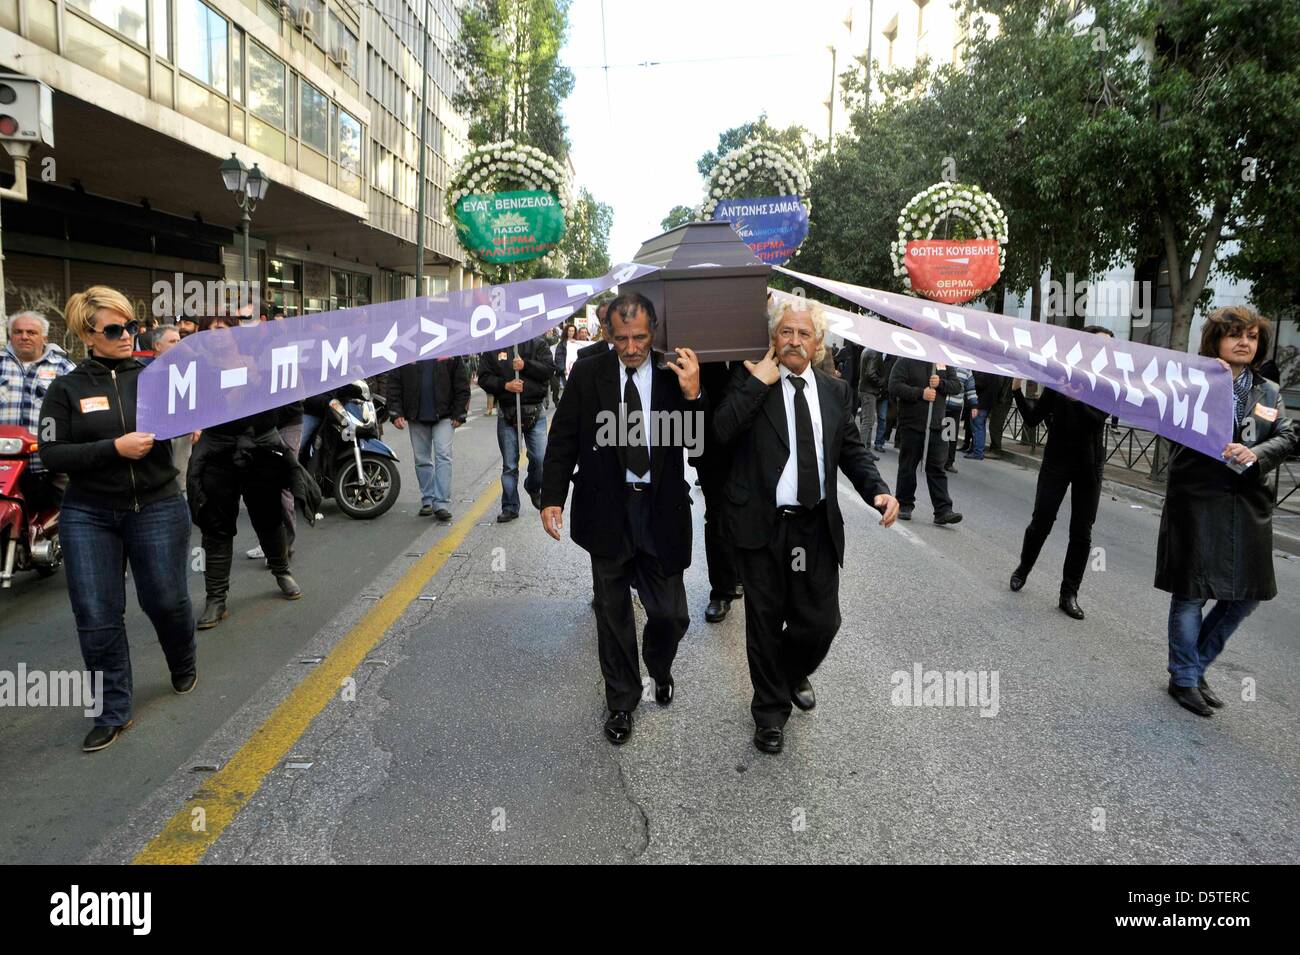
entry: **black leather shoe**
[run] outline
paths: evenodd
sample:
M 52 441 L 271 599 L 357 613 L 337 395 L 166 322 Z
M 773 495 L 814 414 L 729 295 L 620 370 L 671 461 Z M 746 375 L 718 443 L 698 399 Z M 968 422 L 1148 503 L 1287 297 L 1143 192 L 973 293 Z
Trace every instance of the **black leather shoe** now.
M 181 675 L 172 674 L 171 681 L 174 692 L 178 694 L 187 694 L 193 690 L 197 682 L 197 676 L 196 672 L 192 671 L 190 673 Z
M 661 685 L 656 680 L 654 697 L 657 704 L 664 706 L 671 704 L 674 694 L 674 683 L 670 681 Z
M 1085 613 L 1079 605 L 1075 594 L 1062 594 L 1059 599 L 1058 605 L 1061 610 L 1074 619 L 1081 620 L 1085 618 Z
M 497 523 L 507 523 L 516 520 L 519 516 L 517 512 L 503 511 L 497 517 Z
M 529 492 L 529 497 L 532 504 L 538 511 L 542 511 L 542 499 L 540 490 Z
M 704 615 L 706 622 L 714 623 L 722 621 L 728 614 L 731 601 L 723 599 L 710 600 Z
M 941 525 L 956 524 L 961 522 L 963 518 L 962 514 L 953 510 L 949 510 L 944 512 L 935 514 L 933 521 L 937 525 Z
M 898 520 L 907 521 L 911 521 L 913 508 L 909 507 L 904 508 L 900 508 L 898 515 Z
M 1023 571 L 1019 566 L 1012 573 L 1009 586 L 1011 591 L 1016 592 L 1020 591 L 1026 583 L 1027 575 L 1027 571 Z
M 445 508 L 441 508 L 434 511 L 434 517 L 439 521 L 445 523 L 451 521 L 453 516 L 449 510 Z
M 95 752 L 106 748 L 112 744 L 125 730 L 131 726 L 133 721 L 129 720 L 124 724 L 119 726 L 96 726 L 89 732 L 83 741 L 83 752 Z
M 206 600 L 204 610 L 196 624 L 197 629 L 208 629 L 216 627 L 220 622 L 229 616 L 224 598 L 210 598 Z
M 604 724 L 604 733 L 611 743 L 618 745 L 624 744 L 630 737 L 632 729 L 632 714 L 628 711 L 612 711 Z
M 282 595 L 285 599 L 292 600 L 300 599 L 303 595 L 301 590 L 291 575 L 286 574 L 277 574 L 275 579 Z
M 425 517 L 430 516 L 434 513 L 434 509 L 432 505 L 426 504 L 420 507 L 417 513 L 417 516 Z
M 1225 705 L 1222 699 L 1215 694 L 1209 686 L 1203 676 L 1199 682 L 1198 688 L 1203 698 L 1208 705 L 1213 708 L 1221 708 Z
M 1171 679 L 1168 688 L 1168 692 L 1180 705 L 1202 717 L 1211 717 L 1213 712 L 1198 687 L 1184 687 L 1176 685 Z
M 779 727 L 756 727 L 754 735 L 754 744 L 761 752 L 772 754 L 779 754 L 783 747 L 783 729 Z
M 791 700 L 795 706 L 804 711 L 811 711 L 816 705 L 816 697 L 809 679 L 805 678 L 794 687 L 791 694 Z

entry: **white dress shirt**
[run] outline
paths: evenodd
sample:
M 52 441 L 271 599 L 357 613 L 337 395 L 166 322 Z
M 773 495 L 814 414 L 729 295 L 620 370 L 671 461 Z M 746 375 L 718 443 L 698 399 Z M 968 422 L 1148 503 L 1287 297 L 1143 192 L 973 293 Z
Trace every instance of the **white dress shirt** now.
M 653 356 L 648 356 L 638 368 L 632 378 L 639 394 L 643 416 L 641 427 L 648 453 L 652 454 L 651 448 L 652 440 L 650 422 L 653 361 Z M 619 399 L 621 404 L 627 380 L 627 367 L 619 360 Z M 625 473 L 625 480 L 629 483 L 650 481 L 650 471 L 638 476 L 629 469 Z M 631 422 L 627 426 L 631 431 Z
M 787 422 L 787 431 L 790 454 L 776 486 L 776 506 L 799 506 L 798 493 L 798 472 L 795 403 L 796 391 L 790 380 L 793 373 L 781 366 L 781 387 Z M 803 389 L 808 405 L 812 423 L 813 440 L 816 450 L 819 481 L 819 501 L 825 497 L 826 476 L 824 457 L 823 426 L 815 377 L 810 363 L 799 377 L 808 383 Z

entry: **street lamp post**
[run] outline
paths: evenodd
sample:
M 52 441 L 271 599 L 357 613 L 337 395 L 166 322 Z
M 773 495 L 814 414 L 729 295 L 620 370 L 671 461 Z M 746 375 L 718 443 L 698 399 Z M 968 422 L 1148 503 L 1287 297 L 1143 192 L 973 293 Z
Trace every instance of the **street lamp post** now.
M 243 233 L 243 282 L 247 285 L 249 278 L 251 213 L 259 202 L 266 194 L 270 181 L 260 169 L 256 162 L 250 171 L 232 152 L 231 157 L 220 164 L 220 171 L 225 188 L 235 196 L 235 200 L 242 210 L 241 225 Z

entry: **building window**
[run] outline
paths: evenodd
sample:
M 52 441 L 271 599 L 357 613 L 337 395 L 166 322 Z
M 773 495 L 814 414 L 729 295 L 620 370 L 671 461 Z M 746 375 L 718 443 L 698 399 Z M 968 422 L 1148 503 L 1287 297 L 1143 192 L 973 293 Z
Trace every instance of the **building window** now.
M 338 161 L 342 167 L 360 175 L 362 170 L 362 143 L 361 138 L 362 128 L 359 122 L 344 111 L 340 110 L 338 127 L 339 147 Z
M 170 8 L 168 0 L 151 0 L 153 11 L 153 48 L 160 57 L 170 60 L 169 26 Z
M 358 46 L 358 39 L 339 18 L 331 13 L 329 17 L 330 24 L 329 51 L 332 58 L 350 72 L 354 72 L 357 68 Z
M 231 93 L 233 99 L 237 102 L 243 103 L 244 81 L 243 51 L 245 44 L 245 35 L 243 29 L 235 28 L 233 37 L 232 48 Z
M 254 114 L 281 129 L 285 128 L 285 66 L 279 59 L 256 43 L 249 45 L 249 108 Z
M 328 153 L 328 130 L 329 100 L 323 93 L 304 80 L 301 84 L 301 137 L 302 141 L 322 153 Z
M 68 5 L 85 13 L 141 46 L 147 46 L 147 12 L 148 0 L 67 0 Z
M 198 0 L 177 0 L 178 66 L 188 74 L 223 93 L 227 93 L 228 24 L 224 18 Z
M 326 28 L 326 13 L 324 0 L 299 0 L 300 6 L 311 11 L 313 15 L 313 27 L 309 35 L 318 46 L 324 46 L 324 32 Z
M 287 113 L 288 123 L 288 132 L 294 136 L 298 136 L 298 99 L 299 79 L 297 75 L 291 71 L 288 77 L 288 109 Z

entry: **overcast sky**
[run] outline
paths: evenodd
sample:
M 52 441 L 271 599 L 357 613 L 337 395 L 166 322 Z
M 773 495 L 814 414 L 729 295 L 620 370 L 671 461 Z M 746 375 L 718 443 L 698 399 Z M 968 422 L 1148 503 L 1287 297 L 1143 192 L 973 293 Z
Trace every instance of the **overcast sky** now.
M 799 122 L 824 136 L 831 67 L 826 37 L 845 4 L 831 0 L 604 0 L 604 41 L 602 45 L 602 0 L 573 0 L 563 62 L 573 70 L 577 83 L 564 109 L 578 182 L 615 210 L 610 249 L 611 261 L 628 261 L 643 241 L 659 233 L 659 221 L 677 204 L 698 205 L 704 185 L 694 165 L 702 153 L 715 147 L 721 131 L 754 119 L 765 110 L 774 126 Z M 650 60 L 662 65 L 637 66 Z

